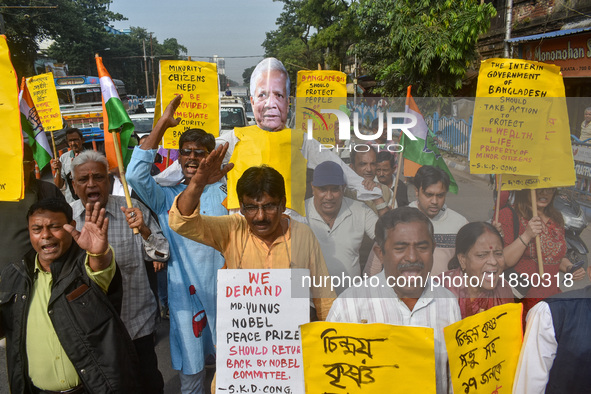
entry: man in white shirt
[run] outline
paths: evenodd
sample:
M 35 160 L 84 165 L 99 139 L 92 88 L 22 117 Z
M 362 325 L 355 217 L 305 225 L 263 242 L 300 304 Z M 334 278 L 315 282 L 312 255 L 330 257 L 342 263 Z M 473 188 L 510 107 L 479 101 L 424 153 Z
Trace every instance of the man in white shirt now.
M 417 172 L 414 178 L 414 183 L 417 200 L 408 205 L 417 208 L 429 218 L 433 224 L 436 247 L 434 253 L 433 267 L 431 273 L 432 276 L 436 276 L 448 270 L 448 263 L 455 253 L 455 243 L 457 232 L 468 222 L 465 217 L 449 208 L 445 204 L 446 196 L 449 189 L 450 179 L 447 173 L 440 169 L 433 166 L 422 166 Z
M 431 288 L 429 277 L 433 262 L 434 241 L 432 224 L 427 217 L 415 208 L 403 207 L 388 212 L 379 218 L 375 232 L 377 245 L 376 252 L 385 269 L 377 275 L 379 282 L 377 286 L 370 286 L 367 281 L 365 287 L 352 287 L 343 292 L 334 302 L 326 321 L 361 323 L 383 323 L 410 326 L 430 327 L 434 329 L 437 394 L 446 394 L 451 387 L 450 375 L 444 338 L 443 328 L 461 319 L 459 306 L 455 297 L 447 289 L 440 287 Z
M 314 172 L 312 184 L 313 197 L 306 201 L 307 223 L 315 234 L 320 244 L 325 259 L 329 274 L 340 279 L 335 291 L 338 295 L 350 285 L 349 281 L 361 274 L 359 259 L 359 251 L 364 235 L 366 235 L 373 240 L 375 236 L 375 225 L 378 219 L 374 212 L 363 203 L 344 197 L 346 182 L 342 168 L 334 162 L 327 161 L 318 165 Z M 333 278 L 335 285 L 337 279 Z

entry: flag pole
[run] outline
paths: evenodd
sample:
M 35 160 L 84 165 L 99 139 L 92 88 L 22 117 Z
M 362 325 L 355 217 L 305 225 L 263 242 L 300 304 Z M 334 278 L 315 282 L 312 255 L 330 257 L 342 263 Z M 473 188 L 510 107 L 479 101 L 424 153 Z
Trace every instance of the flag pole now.
M 502 174 L 497 174 L 495 179 L 497 183 L 497 196 L 496 200 L 495 219 L 495 223 L 499 223 L 499 217 L 501 189 L 502 178 Z
M 119 133 L 113 133 L 113 138 L 115 150 L 119 171 L 119 176 L 122 184 L 127 205 L 128 209 L 133 207 L 130 194 L 128 188 L 127 182 L 125 176 L 125 168 L 124 168 L 122 155 L 119 140 Z M 139 234 L 139 230 L 137 228 L 133 228 L 133 234 Z
M 536 243 L 536 249 L 538 260 L 538 265 L 540 276 L 544 275 L 543 262 L 543 258 L 541 248 L 540 234 L 535 237 Z M 530 189 L 531 194 L 532 212 L 532 216 L 538 216 L 537 209 L 537 198 L 535 189 Z
M 391 207 L 393 210 L 396 202 L 396 197 L 398 188 L 398 184 L 400 180 L 403 158 L 403 151 L 401 151 L 397 154 L 399 155 L 398 160 L 396 174 L 395 184 L 393 192 L 393 194 Z M 405 138 L 402 135 L 401 138 Z

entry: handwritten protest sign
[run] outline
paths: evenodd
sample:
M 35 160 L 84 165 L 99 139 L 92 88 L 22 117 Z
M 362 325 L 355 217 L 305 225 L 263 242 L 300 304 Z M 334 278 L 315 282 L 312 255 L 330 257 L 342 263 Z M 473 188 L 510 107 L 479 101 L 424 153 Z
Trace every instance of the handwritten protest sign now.
M 470 169 L 473 174 L 506 174 L 539 175 L 541 170 L 542 153 L 547 123 L 546 119 L 551 103 L 550 97 L 555 97 L 557 86 L 563 82 L 559 78 L 559 68 L 552 65 L 515 59 L 489 59 L 481 63 L 478 81 L 470 150 Z
M 470 394 L 479 393 L 511 393 L 522 341 L 522 325 L 521 321 L 522 305 L 510 303 L 492 308 L 487 311 L 471 316 L 444 328 L 444 332 L 454 392 Z
M 297 75 L 297 83 L 296 96 L 297 100 L 296 111 L 296 129 L 300 129 L 306 131 L 311 127 L 315 139 L 324 144 L 334 144 L 335 140 L 334 135 L 336 125 L 338 121 L 336 115 L 330 114 L 321 114 L 321 109 L 335 109 L 337 110 L 346 105 L 347 92 L 346 87 L 346 74 L 340 71 L 322 70 L 313 71 L 307 70 L 300 70 Z
M 576 181 L 576 175 L 571 143 L 570 138 L 570 130 L 566 100 L 564 96 L 564 86 L 561 80 L 561 90 L 557 93 L 563 96 L 551 98 L 551 105 L 546 122 L 547 124 L 543 144 L 542 158 L 540 170 L 540 176 L 531 176 L 508 174 L 502 176 L 501 190 L 513 190 L 538 188 L 566 187 L 575 185 Z
M 341 393 L 345 394 L 368 393 L 382 394 L 387 393 L 436 393 L 436 385 L 434 346 L 434 332 L 432 328 L 420 327 L 397 326 L 386 324 L 365 324 L 317 322 L 307 324 L 301 327 L 306 389 L 307 394 Z
M 215 136 L 219 136 L 219 102 L 217 65 L 213 63 L 188 61 L 160 61 L 160 86 L 162 111 L 177 94 L 183 94 L 183 99 L 174 116 L 182 118 L 180 124 L 176 127 L 168 129 L 164 135 L 163 140 L 164 149 L 178 149 L 178 140 L 184 131 L 191 128 L 200 128 Z
M 303 393 L 304 389 L 301 347 L 299 325 L 309 322 L 309 297 L 292 297 L 292 278 L 310 274 L 308 270 L 275 269 L 273 270 L 220 270 L 218 274 L 217 365 L 216 392 L 221 393 Z
M 42 124 L 45 131 L 50 131 L 61 130 L 63 126 L 57 93 L 54 80 L 52 73 L 45 73 L 27 79 L 27 84 L 34 104 Z
M 1 35 L 0 38 L 0 119 L 2 119 L 0 126 L 0 133 L 3 137 L 3 141 L 0 145 L 0 156 L 3 160 L 2 167 L 0 171 L 0 201 L 16 201 L 22 199 L 24 194 L 23 171 L 23 149 L 22 151 L 23 140 L 21 131 L 19 101 L 18 100 L 18 87 L 16 74 L 12 65 L 9 51 L 5 36 Z

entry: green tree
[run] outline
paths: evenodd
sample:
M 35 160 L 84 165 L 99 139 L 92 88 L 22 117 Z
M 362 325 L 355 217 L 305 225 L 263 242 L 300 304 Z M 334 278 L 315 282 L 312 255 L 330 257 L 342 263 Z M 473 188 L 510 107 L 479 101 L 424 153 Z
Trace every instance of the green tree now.
M 283 10 L 276 23 L 278 27 L 276 30 L 266 33 L 266 38 L 262 45 L 265 49 L 265 55 L 278 58 L 283 62 L 293 81 L 299 69 L 316 69 L 320 64 L 322 68 L 339 69 L 345 64 L 347 47 L 356 40 L 359 31 L 355 22 L 356 15 L 350 12 L 350 7 L 347 1 L 341 0 L 279 0 L 284 3 Z
M 76 70 L 81 69 L 87 69 L 92 60 L 92 51 L 104 48 L 104 41 L 107 34 L 105 27 L 111 22 L 125 19 L 122 15 L 109 10 L 110 0 L 55 0 L 34 2 L 33 6 L 39 6 L 58 5 L 55 9 L 44 8 L 4 9 L 2 13 L 5 23 L 6 34 L 13 64 L 19 76 L 29 76 L 34 74 L 33 66 L 39 47 L 38 43 L 45 39 L 53 39 L 63 44 L 61 50 L 77 53 L 78 57 L 69 66 Z M 5 6 L 15 5 L 15 1 L 1 0 L 0 5 Z
M 361 33 L 361 38 L 355 48 L 365 71 L 383 83 L 377 90 L 383 95 L 404 95 L 408 85 L 412 84 L 418 95 L 436 97 L 450 96 L 461 87 L 463 78 L 468 68 L 477 57 L 476 45 L 478 36 L 488 30 L 491 18 L 497 14 L 491 3 L 482 4 L 475 0 L 454 1 L 450 0 L 362 0 L 354 6 Z
M 256 66 L 252 66 L 252 67 L 247 68 L 242 72 L 243 83 L 245 86 L 249 86 L 251 76 Z

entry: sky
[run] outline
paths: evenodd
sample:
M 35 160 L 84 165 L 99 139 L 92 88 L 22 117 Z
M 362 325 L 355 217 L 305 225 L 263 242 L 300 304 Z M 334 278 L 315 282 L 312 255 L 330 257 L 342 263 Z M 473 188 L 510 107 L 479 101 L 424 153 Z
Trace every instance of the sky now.
M 262 58 L 265 50 L 261 45 L 266 37 L 265 33 L 276 29 L 275 22 L 282 10 L 283 3 L 270 0 L 146 0 L 113 0 L 110 9 L 127 17 L 127 21 L 111 22 L 116 29 L 124 29 L 132 27 L 141 27 L 155 34 L 161 44 L 166 38 L 176 38 L 179 43 L 187 48 L 188 54 L 193 60 L 206 61 L 214 55 L 226 58 L 226 76 L 242 85 L 243 80 L 242 75 L 244 69 L 256 65 Z

